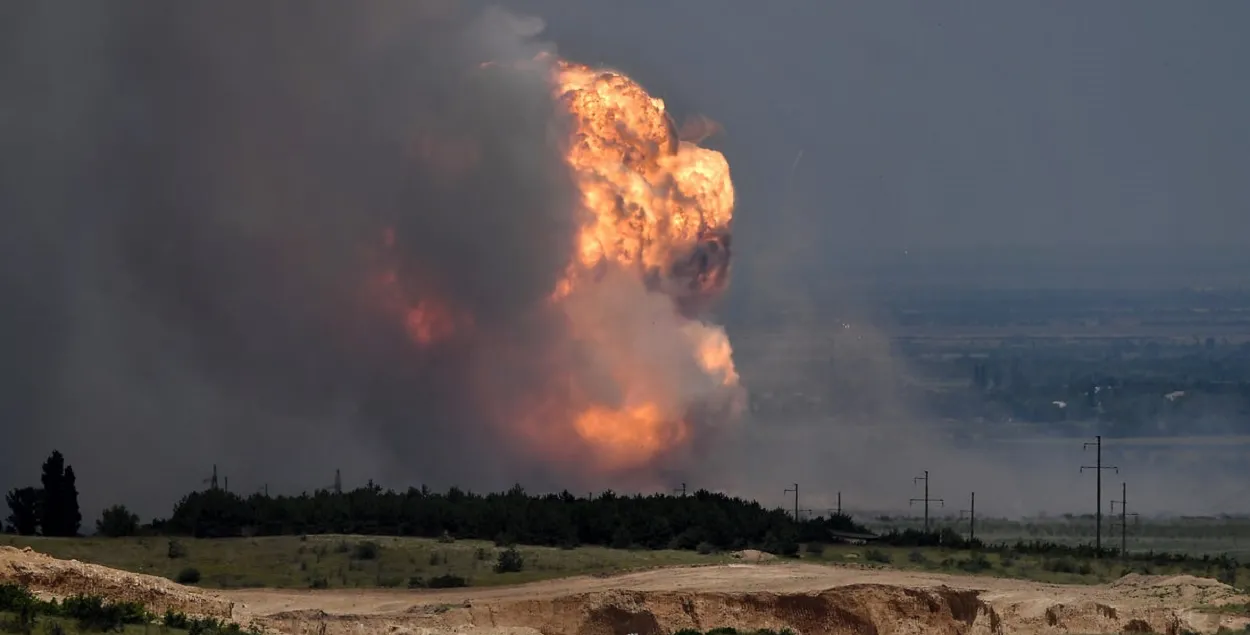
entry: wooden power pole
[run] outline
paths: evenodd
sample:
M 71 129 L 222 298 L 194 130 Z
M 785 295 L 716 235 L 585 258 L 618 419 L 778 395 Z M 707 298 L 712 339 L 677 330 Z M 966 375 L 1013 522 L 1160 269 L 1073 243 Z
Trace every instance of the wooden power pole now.
M 962 518 L 965 513 L 968 514 L 970 535 L 968 540 L 972 541 L 975 540 L 975 492 L 972 492 L 970 498 L 970 508 L 967 510 L 960 510 L 960 518 Z
M 674 493 L 680 493 L 683 498 L 686 496 L 687 490 L 687 486 L 684 481 L 679 489 L 673 489 Z
M 924 481 L 924 497 L 920 499 L 909 499 L 909 506 L 917 502 L 923 502 L 924 506 L 924 532 L 928 534 L 929 528 L 929 502 L 937 502 L 944 507 L 944 499 L 932 499 L 929 495 L 929 471 L 925 469 L 923 477 L 915 477 L 913 480 L 913 485 L 919 481 Z
M 1095 437 L 1095 442 L 1085 442 L 1083 445 L 1083 450 L 1092 445 L 1096 448 L 1096 464 L 1093 466 L 1081 466 L 1080 471 L 1083 473 L 1086 469 L 1095 471 L 1096 477 L 1096 557 L 1101 558 L 1102 553 L 1101 542 L 1101 520 L 1102 516 L 1101 497 L 1101 477 L 1102 471 L 1108 469 L 1113 470 L 1118 474 L 1118 467 L 1112 466 L 1103 466 L 1101 459 L 1101 435 Z
M 783 493 L 794 493 L 794 518 L 797 523 L 799 520 L 799 487 L 797 483 L 795 483 L 793 488 L 786 488 Z
M 1119 524 L 1121 532 L 1121 547 L 1120 552 L 1121 558 L 1127 558 L 1127 542 L 1126 538 L 1127 516 L 1139 517 L 1138 513 L 1127 513 L 1126 483 L 1122 481 L 1122 496 L 1119 501 L 1113 500 L 1110 503 L 1111 512 L 1114 517 L 1115 510 L 1117 503 L 1120 505 L 1120 520 Z

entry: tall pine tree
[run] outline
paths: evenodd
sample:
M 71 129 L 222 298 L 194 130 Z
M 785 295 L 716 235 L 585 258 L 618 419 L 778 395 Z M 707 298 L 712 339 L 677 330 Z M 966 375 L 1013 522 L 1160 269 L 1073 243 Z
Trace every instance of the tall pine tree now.
M 72 467 L 67 465 L 64 473 L 62 494 L 64 531 L 63 536 L 70 537 L 79 536 L 82 520 L 78 499 L 78 492 L 76 488 L 76 477 Z
M 75 478 L 72 468 L 66 466 L 63 454 L 54 450 L 43 465 L 41 478 L 43 486 L 42 532 L 46 536 L 70 537 L 77 535 L 81 522 Z

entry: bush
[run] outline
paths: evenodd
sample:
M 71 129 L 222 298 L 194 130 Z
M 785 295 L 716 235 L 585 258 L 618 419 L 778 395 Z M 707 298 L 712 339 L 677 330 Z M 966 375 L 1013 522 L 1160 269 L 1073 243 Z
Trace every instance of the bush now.
M 178 559 L 187 557 L 188 551 L 186 547 L 179 541 L 175 539 L 171 539 L 168 541 L 167 554 L 170 559 Z
M 1042 564 L 1042 569 L 1048 571 L 1058 573 L 1064 573 L 1073 574 L 1078 573 L 1079 566 L 1074 559 L 1067 556 L 1056 559 L 1045 559 Z
M 115 505 L 106 509 L 102 513 L 101 518 L 97 520 L 96 525 L 97 533 L 103 536 L 114 538 L 132 536 L 138 534 L 139 518 L 122 505 Z
M 710 555 L 716 552 L 716 547 L 709 542 L 705 541 L 699 543 L 696 548 L 697 553 L 704 555 Z
M 133 624 L 144 624 L 150 622 L 152 617 L 140 602 L 108 602 L 99 596 L 77 595 L 68 598 L 61 604 L 60 615 L 77 620 L 80 630 L 106 631 L 111 630 L 121 630 L 124 625 Z
M 977 552 L 972 555 L 968 560 L 960 562 L 959 568 L 970 573 L 979 573 L 993 568 L 993 564 L 983 553 Z
M 182 613 L 177 613 L 168 608 L 162 619 L 162 625 L 168 628 L 173 629 L 187 630 L 189 627 L 189 620 L 186 614 Z
M 878 549 L 868 549 L 864 554 L 865 560 L 883 564 L 891 564 L 892 560 L 891 556 L 883 551 Z
M 381 548 L 378 543 L 371 541 L 363 541 L 356 544 L 352 551 L 352 558 L 359 560 L 373 560 L 377 559 Z
M 199 570 L 193 567 L 188 567 L 180 570 L 175 579 L 178 584 L 191 585 L 199 583 L 201 579 L 201 574 Z
M 468 587 L 468 583 L 465 578 L 451 574 L 445 574 L 429 579 L 428 588 L 435 589 Z
M 924 553 L 918 550 L 912 550 L 908 555 L 909 562 L 922 565 L 929 563 L 928 558 L 924 554 Z
M 324 576 L 318 576 L 310 580 L 309 585 L 311 589 L 325 589 L 329 588 L 328 578 Z
M 823 543 L 817 542 L 808 542 L 804 548 L 805 552 L 810 555 L 818 558 L 824 554 L 826 547 Z
M 12 612 L 17 613 L 28 607 L 35 605 L 38 601 L 34 596 L 26 587 L 14 584 L 0 584 L 0 612 Z
M 524 561 L 520 552 L 514 547 L 510 547 L 499 553 L 494 569 L 498 573 L 511 573 L 523 571 L 524 566 Z

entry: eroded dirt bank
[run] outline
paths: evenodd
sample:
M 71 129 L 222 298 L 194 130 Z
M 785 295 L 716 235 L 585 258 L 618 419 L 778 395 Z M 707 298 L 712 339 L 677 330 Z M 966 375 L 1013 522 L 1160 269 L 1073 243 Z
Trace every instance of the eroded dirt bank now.
M 0 582 L 21 582 L 44 596 L 63 597 L 81 592 L 143 602 L 156 612 L 166 609 L 224 617 L 278 632 L 323 635 L 388 633 L 490 635 L 659 635 L 686 628 L 705 630 L 718 627 L 792 629 L 801 635 L 1022 634 L 1151 632 L 1175 634 L 1186 631 L 1214 633 L 1222 626 L 1241 629 L 1250 620 L 1213 614 L 1201 608 L 1250 602 L 1250 598 L 1217 581 L 1186 576 L 1128 576 L 1106 586 L 1049 585 L 1016 580 L 791 563 L 670 568 L 610 577 L 577 577 L 509 587 L 431 591 L 385 590 L 285 590 L 271 589 L 208 591 L 177 585 L 165 579 L 53 558 L 32 551 L 0 547 Z
M 1215 632 L 1220 626 L 1241 627 L 1247 620 L 1198 611 L 1199 607 L 1250 601 L 1218 581 L 1188 577 L 1129 576 L 1111 585 L 1090 586 L 1051 585 L 1003 579 L 786 563 L 767 565 L 735 565 L 665 569 L 612 577 L 581 577 L 505 588 L 452 590 L 420 593 L 382 590 L 317 592 L 264 590 L 227 593 L 261 621 L 286 632 L 323 634 L 382 632 L 429 633 L 452 632 L 476 635 L 657 635 L 687 628 L 705 630 L 717 627 L 792 629 L 803 635 L 866 634 L 1003 634 L 1026 633 Z

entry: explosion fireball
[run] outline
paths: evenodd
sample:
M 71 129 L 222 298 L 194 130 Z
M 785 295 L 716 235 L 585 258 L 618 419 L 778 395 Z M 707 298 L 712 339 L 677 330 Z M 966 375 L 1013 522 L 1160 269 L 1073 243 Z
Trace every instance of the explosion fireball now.
M 724 328 L 702 321 L 701 313 L 728 285 L 734 190 L 725 156 L 681 137 L 663 102 L 621 72 L 584 66 L 541 53 L 534 61 L 549 79 L 552 98 L 568 116 L 568 137 L 561 140 L 568 169 L 579 194 L 576 209 L 567 210 L 577 218 L 571 260 L 539 311 L 554 311 L 565 323 L 567 339 L 557 357 L 555 377 L 519 403 L 493 404 L 500 427 L 545 459 L 584 464 L 600 474 L 644 469 L 691 446 L 702 432 L 737 418 L 745 401 Z M 411 340 L 425 348 L 474 327 L 474 319 L 442 301 L 431 287 L 419 284 L 421 301 L 407 306 L 404 321 Z M 715 125 L 702 118 L 699 129 Z M 499 402 L 498 395 L 487 395 L 486 401 Z M 394 243 L 393 233 L 387 233 L 386 245 Z

